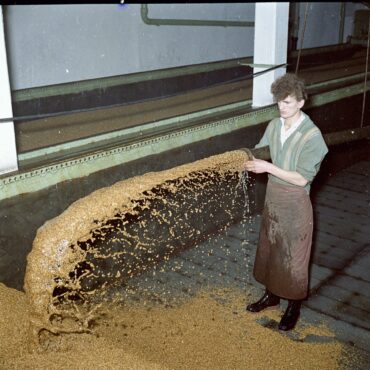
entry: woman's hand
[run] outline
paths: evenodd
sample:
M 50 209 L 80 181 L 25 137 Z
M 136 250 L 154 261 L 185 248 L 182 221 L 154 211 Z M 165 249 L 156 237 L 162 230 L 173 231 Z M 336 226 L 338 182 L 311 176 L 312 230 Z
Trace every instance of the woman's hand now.
M 245 169 L 248 171 L 253 172 L 258 174 L 261 173 L 269 172 L 271 164 L 271 163 L 264 160 L 253 158 L 253 160 L 245 162 Z
M 301 174 L 295 171 L 289 171 L 278 167 L 270 162 L 264 160 L 253 158 L 253 160 L 247 161 L 245 163 L 245 170 L 258 174 L 267 172 L 291 184 L 299 186 L 304 187 L 308 182 Z

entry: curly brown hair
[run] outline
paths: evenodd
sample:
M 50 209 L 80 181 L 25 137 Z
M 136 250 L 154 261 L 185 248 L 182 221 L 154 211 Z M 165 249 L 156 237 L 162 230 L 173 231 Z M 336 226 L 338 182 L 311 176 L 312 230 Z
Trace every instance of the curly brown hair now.
M 278 102 L 285 99 L 288 95 L 293 96 L 299 101 L 303 100 L 302 99 L 306 100 L 308 96 L 306 91 L 305 82 L 294 74 L 290 73 L 287 73 L 274 81 L 271 86 L 271 92 L 273 96 L 275 101 Z

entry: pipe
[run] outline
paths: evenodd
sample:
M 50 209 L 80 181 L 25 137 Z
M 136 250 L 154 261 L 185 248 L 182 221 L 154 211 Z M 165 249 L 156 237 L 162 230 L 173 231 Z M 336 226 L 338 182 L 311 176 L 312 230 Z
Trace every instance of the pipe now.
M 324 134 L 324 139 L 327 145 L 329 146 L 333 146 L 350 142 L 363 139 L 369 139 L 370 137 L 370 126 L 364 126 L 366 127 L 352 129 Z
M 297 45 L 299 34 L 299 21 L 300 7 L 300 3 L 298 2 L 291 2 L 290 5 L 289 27 L 288 44 L 288 53 L 297 50 Z
M 338 43 L 343 43 L 344 41 L 344 29 L 345 21 L 346 7 L 346 3 L 344 2 L 342 2 L 340 6 L 341 6 L 340 11 L 340 19 L 339 36 Z
M 154 25 L 159 26 L 163 25 L 170 26 L 211 26 L 234 27 L 254 27 L 254 22 L 244 21 L 231 21 L 209 20 L 203 20 L 181 19 L 166 19 L 150 18 L 148 15 L 148 4 L 141 4 L 141 17 L 144 23 L 148 25 Z

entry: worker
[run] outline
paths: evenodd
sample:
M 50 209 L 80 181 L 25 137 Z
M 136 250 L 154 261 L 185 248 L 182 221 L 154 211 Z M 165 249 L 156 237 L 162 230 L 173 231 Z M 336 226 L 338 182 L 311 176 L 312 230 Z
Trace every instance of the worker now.
M 313 214 L 311 201 L 309 196 L 311 183 L 318 172 L 321 164 L 328 150 L 320 130 L 312 121 L 308 115 L 301 110 L 307 98 L 306 88 L 304 82 L 294 74 L 288 73 L 275 80 L 271 86 L 271 90 L 274 100 L 277 104 L 280 116 L 270 121 L 260 141 L 254 148 L 269 146 L 271 162 L 255 158 L 245 161 L 245 170 L 256 174 L 267 173 L 268 177 L 264 209 L 262 215 L 259 239 L 253 270 L 253 274 L 256 280 L 265 287 L 264 295 L 258 301 L 247 305 L 246 310 L 250 312 L 259 312 L 265 309 L 278 307 L 281 298 L 289 301 L 279 324 L 279 329 L 284 331 L 293 330 L 299 318 L 302 301 L 308 297 L 308 277 L 313 227 Z

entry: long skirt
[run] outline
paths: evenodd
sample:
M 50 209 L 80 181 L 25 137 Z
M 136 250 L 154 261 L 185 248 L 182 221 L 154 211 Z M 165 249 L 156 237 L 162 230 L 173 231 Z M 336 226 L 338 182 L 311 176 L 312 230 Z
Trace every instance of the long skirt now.
M 297 300 L 306 298 L 308 293 L 308 272 L 312 242 L 313 220 L 312 204 L 305 189 L 297 186 L 283 185 L 275 182 L 269 181 L 267 186 L 264 211 L 263 212 L 258 246 L 254 266 L 254 278 L 266 287 L 269 291 L 283 298 Z

